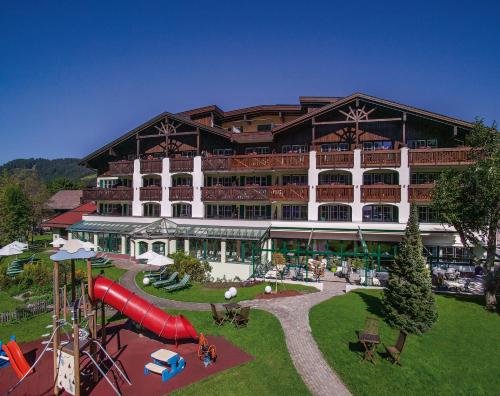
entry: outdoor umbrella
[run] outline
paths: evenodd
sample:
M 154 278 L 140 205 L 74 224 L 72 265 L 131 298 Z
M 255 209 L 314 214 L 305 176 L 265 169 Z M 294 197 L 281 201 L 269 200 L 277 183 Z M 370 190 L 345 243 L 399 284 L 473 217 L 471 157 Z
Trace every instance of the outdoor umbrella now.
M 28 248 L 28 244 L 17 241 L 15 241 L 8 245 L 11 245 L 19 249 L 20 250 L 26 250 Z
M 148 251 L 137 256 L 136 259 L 141 260 L 148 260 L 154 257 L 154 256 L 158 254 L 156 253 L 151 250 Z
M 174 260 L 168 257 L 155 253 L 154 252 L 154 256 L 152 258 L 148 259 L 147 263 L 148 265 L 157 266 L 161 267 L 162 266 L 174 264 Z
M 23 250 L 11 244 L 9 244 L 0 249 L 0 256 L 7 256 L 18 255 L 23 253 Z
M 63 239 L 65 238 L 57 237 L 54 241 L 49 244 L 53 245 L 55 247 L 60 247 L 67 243 L 67 240 Z

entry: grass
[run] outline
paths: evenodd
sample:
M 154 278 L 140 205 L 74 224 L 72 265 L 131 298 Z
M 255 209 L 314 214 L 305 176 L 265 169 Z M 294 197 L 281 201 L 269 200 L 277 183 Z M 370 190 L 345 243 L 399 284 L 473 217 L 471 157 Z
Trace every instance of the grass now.
M 7 293 L 0 291 L 0 312 L 8 312 L 13 311 L 18 307 L 23 305 L 24 304 L 20 301 L 15 299 L 8 295 Z
M 500 344 L 500 316 L 485 311 L 483 305 L 483 297 L 471 298 L 462 298 L 450 296 L 436 296 L 439 314 L 439 319 L 432 329 L 422 336 L 409 336 L 401 359 L 402 367 L 394 366 L 379 357 L 376 365 L 361 361 L 362 355 L 354 331 L 363 328 L 366 316 L 381 316 L 380 291 L 355 291 L 342 296 L 333 298 L 314 307 L 310 313 L 310 323 L 315 340 L 329 363 L 339 375 L 354 395 L 391 395 L 396 394 L 415 395 L 428 394 L 451 395 L 497 395 L 500 388 L 500 362 L 498 351 Z M 381 341 L 394 346 L 398 332 L 381 321 Z
M 208 288 L 198 283 L 194 283 L 187 288 L 171 292 L 168 292 L 160 288 L 156 288 L 152 285 L 144 286 L 143 281 L 144 273 L 138 273 L 135 280 L 137 285 L 147 293 L 155 296 L 178 301 L 195 302 L 222 303 L 226 301 L 224 297 L 225 288 Z M 264 293 L 265 283 L 243 288 L 244 287 L 237 288 L 238 293 L 236 297 L 232 298 L 230 302 L 235 302 L 254 299 L 259 294 Z M 293 284 L 286 284 L 284 285 L 278 284 L 278 290 L 296 290 L 306 293 L 318 291 L 313 287 Z M 274 288 L 274 284 L 269 283 Z
M 256 358 L 245 364 L 222 372 L 174 392 L 175 396 L 202 395 L 237 395 L 241 396 L 266 395 L 309 395 L 308 390 L 297 373 L 288 354 L 282 329 L 279 322 L 272 314 L 259 310 L 252 310 L 250 314 L 250 322 L 246 328 L 236 329 L 231 325 L 225 325 L 221 328 L 214 325 L 209 312 L 168 311 L 173 314 L 181 313 L 187 317 L 198 331 L 209 335 L 221 335 Z M 0 327 L 0 341 L 8 340 L 11 335 L 15 335 L 18 342 L 26 342 L 39 339 L 42 334 L 51 331 L 44 327 L 52 321 L 49 313 L 19 324 Z
M 93 268 L 92 273 L 94 277 L 98 275 L 103 271 L 103 276 L 104 276 L 112 280 L 118 280 L 127 270 L 115 267 L 114 265 L 108 267 L 102 268 Z M 86 262 L 81 260 L 75 261 L 75 270 L 81 269 L 86 275 Z

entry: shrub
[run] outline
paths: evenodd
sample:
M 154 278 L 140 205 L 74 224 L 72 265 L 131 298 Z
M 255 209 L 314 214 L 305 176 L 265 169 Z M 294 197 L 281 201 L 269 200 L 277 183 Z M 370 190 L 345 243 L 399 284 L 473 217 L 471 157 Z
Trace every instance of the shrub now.
M 31 293 L 40 294 L 48 292 L 52 289 L 52 273 L 51 268 L 47 266 L 42 263 L 36 263 L 34 264 L 29 264 L 24 266 L 24 270 L 19 277 L 18 280 L 19 289 L 25 291 L 29 290 Z
M 174 264 L 170 266 L 172 272 L 178 272 L 181 279 L 185 274 L 189 274 L 192 281 L 199 282 L 204 282 L 209 280 L 210 276 L 211 266 L 205 261 L 201 261 L 194 257 L 187 255 L 183 251 L 177 252 L 169 256 L 174 260 Z

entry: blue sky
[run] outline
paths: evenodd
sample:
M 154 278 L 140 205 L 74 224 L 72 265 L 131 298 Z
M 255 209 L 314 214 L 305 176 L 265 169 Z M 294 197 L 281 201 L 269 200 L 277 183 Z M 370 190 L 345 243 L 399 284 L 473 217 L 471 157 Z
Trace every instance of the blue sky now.
M 81 157 L 164 110 L 173 112 L 214 103 L 226 110 L 265 103 L 296 103 L 299 95 L 346 95 L 358 91 L 467 120 L 481 115 L 489 122 L 500 119 L 500 7 L 497 2 L 410 2 L 394 1 L 378 2 L 359 0 L 354 2 L 321 1 L 251 2 L 222 1 L 200 2 L 183 1 L 143 2 L 32 2 L 1 1 L 0 7 L 0 163 L 19 157 Z

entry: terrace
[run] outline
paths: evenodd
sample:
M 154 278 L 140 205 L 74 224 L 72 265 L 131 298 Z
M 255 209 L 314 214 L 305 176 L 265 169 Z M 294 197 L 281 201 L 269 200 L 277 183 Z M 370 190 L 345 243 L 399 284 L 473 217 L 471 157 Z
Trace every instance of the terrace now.
M 87 188 L 83 189 L 82 201 L 86 201 L 133 201 L 133 190 L 131 187 L 127 187 L 119 186 L 120 187 L 103 188 L 99 187 Z
M 309 165 L 309 153 L 289 153 L 287 154 L 272 154 L 250 155 L 215 156 L 203 158 L 202 165 L 202 170 L 207 171 L 213 171 L 226 170 L 230 171 L 259 170 L 295 169 L 308 169 Z
M 400 202 L 401 196 L 401 185 L 392 185 L 383 184 L 379 185 L 365 185 L 361 186 L 361 202 L 391 202 L 395 203 Z
M 316 198 L 318 202 L 353 202 L 353 193 L 354 189 L 352 185 L 320 185 L 316 187 Z
M 412 166 L 454 165 L 466 165 L 474 162 L 474 151 L 467 147 L 457 147 L 455 148 L 435 148 L 415 149 L 409 150 L 409 164 Z
M 205 187 L 202 188 L 202 200 L 205 201 L 299 201 L 303 202 L 309 200 L 309 186 L 287 185 L 285 186 L 235 186 L 227 187 L 223 186 Z

